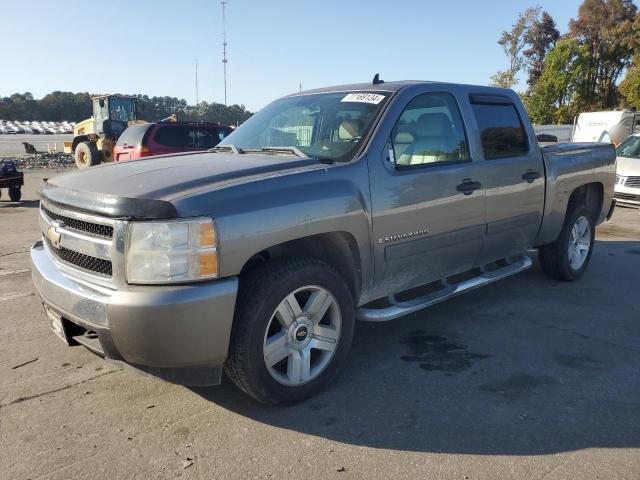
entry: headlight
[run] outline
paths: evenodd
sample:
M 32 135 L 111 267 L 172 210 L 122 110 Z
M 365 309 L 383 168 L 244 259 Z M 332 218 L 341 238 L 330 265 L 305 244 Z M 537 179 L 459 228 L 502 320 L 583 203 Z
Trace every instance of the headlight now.
M 129 234 L 126 252 L 126 276 L 129 283 L 149 284 L 185 282 L 218 277 L 218 264 L 217 235 L 211 218 L 200 218 L 187 220 L 156 222 L 132 222 L 129 227 Z

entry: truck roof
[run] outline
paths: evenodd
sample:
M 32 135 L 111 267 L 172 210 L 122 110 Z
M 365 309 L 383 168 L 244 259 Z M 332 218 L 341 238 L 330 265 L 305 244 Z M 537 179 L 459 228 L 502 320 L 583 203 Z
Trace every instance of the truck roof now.
M 400 81 L 391 81 L 374 84 L 370 82 L 366 83 L 351 84 L 332 86 L 292 93 L 288 96 L 345 91 L 378 91 L 395 92 L 400 90 L 405 87 L 422 84 L 427 84 L 440 85 L 444 87 L 456 86 L 469 88 L 484 92 L 504 92 L 506 89 L 495 87 L 490 87 L 477 85 L 459 84 L 449 82 L 412 80 L 404 80 Z

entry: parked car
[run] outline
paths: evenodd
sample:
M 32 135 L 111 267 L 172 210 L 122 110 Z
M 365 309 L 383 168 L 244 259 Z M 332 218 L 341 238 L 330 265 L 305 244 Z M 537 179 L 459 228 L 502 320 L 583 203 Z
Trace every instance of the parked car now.
M 621 204 L 631 205 L 640 207 L 640 133 L 631 136 L 621 143 L 616 150 L 617 156 L 617 167 L 614 197 Z
M 379 322 L 393 320 L 462 293 L 521 272 L 533 265 L 526 252 L 537 247 L 541 269 L 556 280 L 575 280 L 585 273 L 593 250 L 595 226 L 612 215 L 616 152 L 611 144 L 560 144 L 540 148 L 524 107 L 515 91 L 495 88 L 415 81 L 382 83 L 376 78 L 372 84 L 340 86 L 293 94 L 272 102 L 236 129 L 211 151 L 159 157 L 151 161 L 125 162 L 60 175 L 45 181 L 39 189 L 42 238 L 31 249 L 33 279 L 53 331 L 68 344 L 80 343 L 96 353 L 173 382 L 190 385 L 219 384 L 223 368 L 236 385 L 261 402 L 290 403 L 309 397 L 327 385 L 346 363 L 356 320 Z
M 193 151 L 191 152 L 206 150 L 214 147 L 233 131 L 231 127 L 223 125 L 199 122 L 195 123 L 187 122 L 158 122 L 133 125 L 127 128 L 119 138 L 114 149 L 114 161 L 118 162 L 150 156 Z

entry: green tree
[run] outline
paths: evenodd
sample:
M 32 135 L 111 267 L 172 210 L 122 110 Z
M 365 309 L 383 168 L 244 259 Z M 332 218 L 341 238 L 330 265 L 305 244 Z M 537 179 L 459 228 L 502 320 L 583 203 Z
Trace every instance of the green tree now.
M 560 35 L 554 20 L 548 12 L 544 11 L 534 19 L 530 27 L 525 34 L 525 41 L 528 47 L 523 53 L 528 71 L 528 78 L 527 82 L 530 89 L 534 86 L 543 71 L 544 61 L 547 54 L 554 46 Z
M 506 70 L 498 72 L 491 77 L 490 85 L 506 88 L 511 88 L 517 84 L 517 74 L 521 71 L 525 64 L 525 59 L 523 54 L 526 44 L 526 34 L 532 23 L 537 17 L 539 13 L 539 8 L 530 8 L 519 15 L 517 21 L 512 27 L 510 31 L 503 31 L 497 42 L 502 48 L 509 61 L 509 66 Z
M 8 97 L 0 98 L 0 119 L 7 120 L 80 121 L 92 116 L 92 95 L 86 92 L 78 93 L 55 91 L 38 100 L 34 99 L 31 93 L 20 94 L 16 93 Z M 167 96 L 161 97 L 140 95 L 135 95 L 138 100 L 138 118 L 150 121 L 157 121 L 176 114 L 181 121 L 203 121 L 233 125 L 242 123 L 253 114 L 242 105 L 234 105 L 226 106 L 221 104 L 202 102 L 197 106 L 189 106 L 186 100 Z
M 566 39 L 558 41 L 553 49 L 548 53 L 544 62 L 542 73 L 528 96 L 524 98 L 525 105 L 533 123 L 537 124 L 560 123 L 570 123 L 584 103 L 582 93 L 586 76 L 586 68 L 588 64 L 588 52 L 586 47 L 579 44 L 575 41 Z
M 624 98 L 623 106 L 635 107 L 637 111 L 640 111 L 640 52 L 635 54 L 633 62 L 628 70 L 625 78 L 620 85 L 620 90 Z
M 634 49 L 638 48 L 640 40 L 636 23 L 637 9 L 632 0 L 584 0 L 578 11 L 578 18 L 570 20 L 568 36 L 587 48 L 587 67 L 584 97 L 590 108 L 611 108 L 617 105 L 618 83 L 619 77 L 630 64 Z

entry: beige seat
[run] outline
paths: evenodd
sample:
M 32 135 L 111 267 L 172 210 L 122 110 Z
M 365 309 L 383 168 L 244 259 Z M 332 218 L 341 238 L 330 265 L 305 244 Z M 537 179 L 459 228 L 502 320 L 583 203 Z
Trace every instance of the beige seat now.
M 413 136 L 416 140 L 407 147 L 398 160 L 398 165 L 416 165 L 440 161 L 449 160 L 451 152 L 456 148 L 452 125 L 448 116 L 443 113 L 424 113 L 419 118 L 412 132 Z
M 362 122 L 359 120 L 353 120 L 345 120 L 340 123 L 338 130 L 338 139 L 342 141 L 351 141 L 356 139 L 360 137 L 362 132 Z

